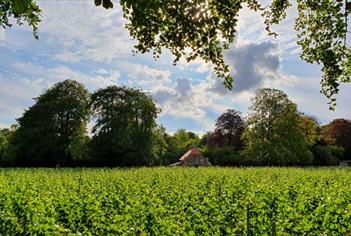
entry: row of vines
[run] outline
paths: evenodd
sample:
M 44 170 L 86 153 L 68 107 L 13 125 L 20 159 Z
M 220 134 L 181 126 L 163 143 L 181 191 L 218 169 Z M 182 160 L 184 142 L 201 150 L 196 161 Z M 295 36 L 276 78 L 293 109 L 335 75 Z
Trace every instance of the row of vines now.
M 334 168 L 308 169 L 284 168 L 141 168 L 139 169 L 0 169 L 0 234 L 5 235 L 37 234 L 100 235 L 243 235 L 351 235 L 351 168 Z

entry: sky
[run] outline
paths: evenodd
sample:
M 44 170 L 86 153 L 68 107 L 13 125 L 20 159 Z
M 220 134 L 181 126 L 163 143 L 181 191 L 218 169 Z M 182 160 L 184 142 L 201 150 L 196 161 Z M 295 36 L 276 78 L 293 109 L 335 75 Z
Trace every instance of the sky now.
M 111 85 L 124 85 L 139 88 L 151 95 L 162 112 L 158 116 L 157 123 L 166 127 L 167 132 L 172 133 L 181 128 L 202 134 L 213 129 L 216 118 L 228 109 L 235 109 L 246 115 L 256 89 L 264 87 L 282 89 L 298 106 L 298 110 L 318 118 L 321 124 L 325 124 L 336 118 L 351 118 L 350 84 L 341 86 L 337 99 L 338 104 L 335 111 L 329 111 L 326 97 L 320 94 L 320 66 L 305 63 L 299 57 L 300 50 L 296 43 L 296 34 L 293 29 L 296 13 L 293 8 L 289 10 L 287 19 L 274 29 L 279 33 L 279 37 L 275 39 L 268 36 L 264 29 L 263 20 L 258 13 L 254 13 L 245 8 L 241 10 L 237 35 L 234 43 L 225 54 L 225 59 L 231 69 L 234 80 L 234 89 L 229 91 L 223 87 L 222 80 L 215 76 L 210 65 L 199 60 L 189 63 L 182 59 L 176 66 L 172 65 L 174 57 L 165 49 L 160 59 L 154 60 L 151 54 L 132 53 L 135 42 L 129 35 L 128 31 L 124 28 L 125 22 L 122 16 L 120 7 L 116 4 L 112 11 L 95 7 L 93 1 L 39 1 L 43 11 L 39 31 L 39 40 L 34 39 L 31 29 L 24 25 L 0 30 L 0 127 L 9 127 L 34 103 L 33 99 L 42 93 L 54 83 L 68 79 L 73 79 L 82 83 L 91 91 Z

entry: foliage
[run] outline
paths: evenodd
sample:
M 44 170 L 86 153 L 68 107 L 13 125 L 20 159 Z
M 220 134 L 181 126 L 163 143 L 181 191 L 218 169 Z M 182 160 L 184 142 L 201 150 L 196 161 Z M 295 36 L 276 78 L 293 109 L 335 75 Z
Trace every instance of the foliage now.
M 318 121 L 314 117 L 308 116 L 302 113 L 299 116 L 299 127 L 303 134 L 305 139 L 308 146 L 311 147 L 319 141 L 319 129 L 320 129 Z
M 164 164 L 170 164 L 178 161 L 179 158 L 187 151 L 192 147 L 196 147 L 200 145 L 201 140 L 200 139 L 195 133 L 186 131 L 185 129 L 179 129 L 174 133 L 173 137 L 172 135 L 166 135 L 165 138 L 168 148 L 166 153 L 164 157 Z
M 298 16 L 296 19 L 295 29 L 297 30 L 299 39 L 298 43 L 302 48 L 301 58 L 307 62 L 321 64 L 323 75 L 321 81 L 321 92 L 329 99 L 329 103 L 333 109 L 336 100 L 334 96 L 338 93 L 340 83 L 350 82 L 351 70 L 351 50 L 347 43 L 347 27 L 348 23 L 347 18 L 350 12 L 350 1 L 332 0 L 323 1 L 317 0 L 297 0 L 298 10 Z
M 16 19 L 17 23 L 21 25 L 25 22 L 27 22 L 29 26 L 33 28 L 33 34 L 35 38 L 38 38 L 38 25 L 40 21 L 41 10 L 38 5 L 34 1 L 30 0 L 1 0 L 0 5 L 0 27 L 11 27 L 12 25 L 10 21 L 12 18 Z
M 323 141 L 328 144 L 333 145 L 337 145 L 343 147 L 345 150 L 345 158 L 350 158 L 351 156 L 351 122 L 350 120 L 342 119 L 335 119 L 330 123 L 322 128 L 321 133 Z
M 5 154 L 7 147 L 7 142 L 8 144 L 7 138 L 4 134 L 2 130 L 0 128 L 0 163 L 2 162 L 5 155 Z
M 132 37 L 139 40 L 135 48 L 142 53 L 152 51 L 157 58 L 163 48 L 169 49 L 175 57 L 175 63 L 183 56 L 188 62 L 200 58 L 207 62 L 211 62 L 218 77 L 224 78 L 224 84 L 227 88 L 231 88 L 233 79 L 228 66 L 225 62 L 223 56 L 224 51 L 233 43 L 237 32 L 237 25 L 240 11 L 245 4 L 251 11 L 260 11 L 263 17 L 268 34 L 276 36 L 270 27 L 277 24 L 286 17 L 286 11 L 292 4 L 287 0 L 273 0 L 266 6 L 255 0 L 224 1 L 204 0 L 195 1 L 190 0 L 182 1 L 177 0 L 165 1 L 160 0 L 147 2 L 124 0 L 120 1 L 125 17 L 128 21 L 126 26 Z M 301 58 L 310 63 L 322 64 L 321 92 L 329 99 L 330 108 L 333 109 L 336 103 L 334 95 L 338 94 L 338 88 L 340 83 L 350 82 L 351 59 L 351 50 L 346 43 L 347 31 L 347 17 L 350 11 L 350 5 L 348 1 L 332 0 L 325 1 L 315 0 L 297 0 L 297 6 L 298 14 L 296 18 L 295 30 L 297 30 L 298 42 L 302 50 Z
M 244 132 L 243 137 L 246 143 L 244 154 L 252 164 L 269 165 L 302 165 L 309 164 L 312 158 L 311 154 L 308 150 L 308 144 L 299 126 L 299 116 L 296 105 L 290 101 L 287 95 L 281 91 L 276 89 L 258 89 L 250 107 L 250 113 L 247 122 L 247 126 Z
M 222 147 L 226 145 L 225 141 L 226 141 L 223 134 L 218 130 L 213 131 L 215 132 L 210 132 L 206 138 L 206 147 L 211 148 L 217 148 Z
M 85 160 L 89 159 L 89 153 L 88 148 L 90 140 L 88 136 L 84 133 L 86 132 L 82 132 L 82 133 L 72 137 L 70 144 L 68 146 L 67 151 L 70 156 L 72 156 L 72 160 L 75 161 L 79 162 L 80 161 L 87 161 Z M 82 131 L 84 129 L 86 129 L 82 127 Z
M 79 152 L 80 146 L 84 146 L 86 137 L 86 124 L 90 117 L 90 94 L 80 83 L 70 80 L 66 80 L 56 84 L 34 100 L 37 102 L 25 112 L 22 117 L 18 119 L 19 126 L 10 142 L 9 151 L 10 155 L 9 160 L 18 165 L 37 165 L 42 166 L 71 165 L 75 159 L 81 158 L 85 155 Z
M 311 150 L 314 155 L 314 159 L 313 164 L 316 165 L 327 165 L 325 166 L 334 165 L 338 165 L 338 161 L 343 158 L 344 152 L 344 148 L 336 146 L 328 145 L 327 146 L 321 145 L 314 145 Z
M 345 168 L 302 169 L 296 168 L 144 168 L 126 170 L 108 169 L 0 169 L 0 235 L 160 235 L 349 235 L 351 231 L 351 169 Z
M 208 147 L 217 147 L 230 146 L 235 148 L 239 150 L 242 146 L 241 136 L 244 130 L 244 123 L 242 118 L 240 112 L 233 110 L 229 109 L 217 118 L 215 126 L 215 131 L 208 137 L 207 144 Z
M 244 161 L 245 161 L 243 156 L 236 150 L 231 147 L 227 146 L 222 146 L 224 147 L 206 148 L 204 149 L 202 153 L 204 156 L 208 158 L 211 165 L 226 166 L 241 166 L 245 164 Z
M 227 88 L 231 88 L 233 79 L 228 66 L 224 60 L 223 54 L 235 40 L 240 10 L 246 5 L 251 11 L 260 12 L 263 17 L 268 35 L 278 36 L 271 28 L 286 18 L 288 8 L 292 6 L 291 2 L 287 0 L 272 0 L 265 5 L 256 0 L 239 0 L 235 1 L 221 0 L 170 0 L 166 1 L 160 0 L 147 1 L 121 0 L 120 4 L 127 22 L 126 26 L 133 38 L 138 41 L 134 48 L 141 53 L 152 51 L 155 57 L 159 57 L 163 48 L 168 48 L 175 57 L 174 64 L 184 56 L 188 62 L 198 59 L 213 63 L 214 70 L 218 77 L 224 78 L 224 84 Z M 335 96 L 338 92 L 340 83 L 350 83 L 351 61 L 351 50 L 347 43 L 347 33 L 348 19 L 351 3 L 347 0 L 343 1 L 339 0 L 297 0 L 297 16 L 295 20 L 295 30 L 297 31 L 298 43 L 302 49 L 301 58 L 309 63 L 321 64 L 323 75 L 321 81 L 321 91 L 329 100 L 330 108 L 335 109 Z M 0 4 L 0 24 L 4 27 L 9 26 L 8 18 L 13 16 L 21 22 L 26 21 L 32 26 L 35 36 L 39 20 L 40 10 L 34 0 L 3 0 Z M 96 6 L 102 6 L 107 9 L 114 7 L 111 0 L 94 0 Z
M 153 135 L 153 131 L 156 126 L 156 118 L 159 111 L 151 97 L 139 90 L 125 87 L 112 86 L 96 91 L 92 96 L 92 106 L 94 114 L 95 124 L 92 131 L 93 135 L 92 144 L 93 160 L 102 165 L 117 166 L 143 165 L 153 163 L 150 159 L 152 149 Z
M 167 152 L 168 145 L 167 144 L 165 139 L 166 133 L 165 128 L 162 126 L 157 126 L 153 131 L 153 135 L 151 147 L 151 162 L 148 164 L 153 165 L 158 165 L 163 164 L 164 160 L 163 159 Z
M 0 164 L 2 165 L 6 165 L 8 160 L 9 152 L 9 143 L 12 139 L 17 128 L 17 125 L 13 125 L 9 128 L 6 128 L 0 129 Z
M 207 144 L 209 138 L 212 134 L 212 132 L 208 131 L 208 132 L 202 135 L 200 139 L 199 146 L 200 147 L 205 147 Z

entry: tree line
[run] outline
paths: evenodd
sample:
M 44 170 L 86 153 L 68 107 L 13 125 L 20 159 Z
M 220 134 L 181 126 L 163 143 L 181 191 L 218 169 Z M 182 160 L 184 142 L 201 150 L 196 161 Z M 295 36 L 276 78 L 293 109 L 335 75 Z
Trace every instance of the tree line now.
M 56 84 L 35 99 L 35 104 L 27 109 L 12 127 L 0 130 L 0 165 L 5 166 L 41 166 L 45 167 L 64 166 L 144 166 L 167 165 L 177 161 L 190 147 L 198 147 L 213 165 L 230 166 L 296 166 L 319 165 L 337 165 L 340 159 L 346 159 L 351 156 L 351 121 L 346 119 L 337 119 L 326 125 L 321 126 L 316 118 L 308 116 L 298 111 L 297 105 L 292 102 L 285 93 L 279 90 L 266 88 L 257 90 L 250 107 L 248 116 L 244 117 L 239 111 L 229 109 L 217 118 L 214 130 L 200 137 L 194 133 L 181 128 L 172 135 L 168 134 L 164 128 L 155 122 L 160 111 L 151 96 L 141 90 L 122 86 L 111 86 L 100 89 L 91 94 L 82 84 L 72 80 L 66 80 Z M 88 124 L 93 124 L 89 134 L 87 128 Z

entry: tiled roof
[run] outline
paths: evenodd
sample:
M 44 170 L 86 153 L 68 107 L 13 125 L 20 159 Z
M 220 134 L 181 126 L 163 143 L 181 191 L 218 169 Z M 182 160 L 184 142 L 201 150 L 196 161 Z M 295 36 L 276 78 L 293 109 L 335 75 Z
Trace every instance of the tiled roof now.
M 178 160 L 183 161 L 184 161 L 190 157 L 193 156 L 202 156 L 201 152 L 196 148 L 194 148 L 196 147 L 192 148 L 188 151 Z

